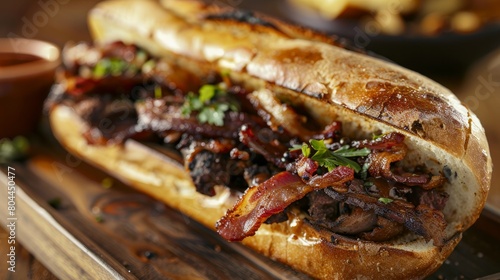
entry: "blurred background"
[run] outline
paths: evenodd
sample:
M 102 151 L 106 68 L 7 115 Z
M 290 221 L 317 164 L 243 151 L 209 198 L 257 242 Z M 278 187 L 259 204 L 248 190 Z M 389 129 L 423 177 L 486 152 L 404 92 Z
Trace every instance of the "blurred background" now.
M 337 0 L 290 0 L 286 1 L 214 0 L 213 2 L 239 8 L 256 10 L 285 20 L 314 28 L 343 40 L 354 49 L 363 49 L 426 75 L 450 88 L 479 118 L 484 125 L 495 166 L 500 166 L 500 73 L 500 1 L 496 0 L 376 0 L 359 1 Z M 14 37 L 35 38 L 51 42 L 62 48 L 67 41 L 89 41 L 90 37 L 86 25 L 86 14 L 99 0 L 18 0 L 16 1 L 3 1 L 0 10 L 0 37 Z M 500 169 L 494 172 L 493 182 L 487 207 L 500 214 Z M 54 277 L 33 259 L 30 273 L 33 278 L 43 275 L 40 279 Z M 33 269 L 40 272 L 33 274 Z
M 95 0 L 20 0 L 16 1 L 5 1 L 1 4 L 0 15 L 0 37 L 7 37 L 16 36 L 28 38 L 34 38 L 49 41 L 61 46 L 69 40 L 77 41 L 90 39 L 86 25 L 86 15 L 89 9 L 95 5 L 99 1 Z

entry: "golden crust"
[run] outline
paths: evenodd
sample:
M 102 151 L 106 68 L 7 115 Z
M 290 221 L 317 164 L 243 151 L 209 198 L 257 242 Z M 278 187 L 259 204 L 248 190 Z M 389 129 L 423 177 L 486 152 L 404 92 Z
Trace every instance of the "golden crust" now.
M 419 238 L 406 236 L 389 244 L 341 240 L 334 244 L 306 225 L 286 223 L 262 226 L 255 237 L 245 239 L 243 243 L 266 255 L 319 278 L 354 278 L 360 276 L 371 278 L 421 278 L 435 270 L 451 252 L 460 239 L 461 233 L 477 219 L 484 205 L 491 177 L 491 160 L 483 128 L 477 119 L 449 90 L 422 76 L 387 62 L 343 49 L 322 35 L 270 19 L 259 22 L 258 18 L 230 17 L 230 9 L 204 5 L 194 1 L 163 0 L 164 8 L 155 1 L 114 1 L 101 2 L 89 15 L 89 24 L 96 41 L 101 43 L 118 40 L 140 45 L 155 54 L 173 59 L 182 67 L 196 68 L 198 64 L 217 69 L 231 69 L 231 78 L 253 89 L 269 88 L 280 99 L 302 104 L 314 118 L 325 124 L 336 119 L 343 122 L 347 135 L 367 137 L 372 133 L 395 131 L 405 134 L 409 152 L 406 162 L 410 165 L 425 164 L 435 173 L 445 173 L 450 181 L 444 187 L 451 197 L 444 211 L 448 226 L 445 232 L 449 240 L 441 250 Z M 70 111 L 59 105 L 50 112 L 54 133 L 66 148 L 123 179 L 140 190 L 152 195 L 212 228 L 214 224 L 234 202 L 235 195 L 223 190 L 214 199 L 208 199 L 195 192 L 187 174 L 172 168 L 165 158 L 159 158 L 143 147 L 130 141 L 124 146 L 88 146 L 79 133 L 82 125 Z
M 243 240 L 244 244 L 253 248 L 263 254 L 290 265 L 319 279 L 421 279 L 434 272 L 449 255 L 462 237 L 458 235 L 449 241 L 440 249 L 436 247 L 431 248 L 424 246 L 419 250 L 413 250 L 404 246 L 399 247 L 388 244 L 378 244 L 371 242 L 358 242 L 354 240 L 344 241 L 339 239 L 335 244 L 324 238 L 312 241 L 304 238 L 297 234 L 295 229 L 286 223 L 269 225 L 267 229 L 260 229 L 256 236 Z

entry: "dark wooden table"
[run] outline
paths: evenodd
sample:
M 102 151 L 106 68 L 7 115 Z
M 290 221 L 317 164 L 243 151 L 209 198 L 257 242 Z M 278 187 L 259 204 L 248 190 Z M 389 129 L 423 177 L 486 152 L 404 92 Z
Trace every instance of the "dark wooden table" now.
M 180 252 L 184 249 L 193 254 L 203 252 L 209 256 L 222 251 L 229 260 L 241 260 L 246 272 L 261 276 L 306 278 L 258 256 L 239 246 L 228 246 L 215 235 L 179 213 L 166 209 L 148 198 L 131 204 L 124 208 L 125 213 L 134 212 L 136 216 L 135 206 L 147 202 L 160 208 L 148 210 L 162 213 L 154 219 L 171 219 L 173 228 L 156 228 L 161 239 L 180 238 L 175 233 L 177 229 L 182 230 L 191 242 L 185 247 L 170 243 L 168 250 L 161 252 L 152 240 L 144 240 L 138 245 L 128 240 L 138 228 L 120 226 L 120 217 L 100 223 L 89 206 L 96 202 L 96 197 L 104 193 L 112 198 L 125 196 L 134 192 L 118 182 L 110 191 L 99 188 L 101 181 L 108 176 L 84 164 L 75 169 L 67 161 L 68 155 L 36 133 L 35 142 L 42 143 L 37 153 L 28 163 L 19 165 L 19 186 L 25 195 L 19 200 L 25 203 L 26 216 L 34 220 L 24 227 L 25 233 L 18 237 L 21 242 L 17 247 L 17 265 L 16 273 L 7 272 L 4 259 L 8 250 L 6 243 L 8 235 L 0 226 L 0 279 L 55 279 L 53 272 L 63 279 L 73 276 L 88 276 L 92 275 L 121 276 L 128 278 L 143 278 L 161 274 L 175 267 L 180 267 L 191 276 L 199 276 L 199 271 L 191 266 L 192 259 L 178 259 L 175 255 L 165 256 L 166 252 Z M 41 39 L 53 42 L 62 47 L 68 40 L 77 41 L 90 39 L 86 25 L 86 13 L 98 0 L 67 0 L 39 1 L 20 0 L 3 2 L 0 11 L 0 37 L 16 36 Z M 485 211 L 476 224 L 464 234 L 463 240 L 443 267 L 430 279 L 470 279 L 500 272 L 500 225 L 499 216 L 490 211 Z M 474 109 L 485 125 L 494 161 L 500 165 L 500 127 L 498 123 L 500 100 L 500 87 L 495 86 L 487 97 L 474 95 L 481 77 L 499 77 L 500 69 L 495 63 L 500 56 L 491 56 L 472 69 L 463 81 L 461 77 L 434 77 L 453 89 L 464 101 L 474 97 L 479 103 Z M 75 193 L 79 194 L 77 186 L 83 181 L 93 185 L 93 193 L 77 198 L 56 180 L 57 174 L 51 173 L 55 167 L 60 172 L 68 171 Z M 489 200 L 489 207 L 497 212 L 500 207 L 500 178 L 496 171 Z M 219 269 L 214 271 L 206 270 L 201 272 L 202 276 L 233 275 L 238 271 L 223 272 Z M 57 226 L 63 226 L 76 240 L 56 234 L 61 231 Z M 60 241 L 41 246 L 41 237 Z M 62 198 L 62 204 L 56 209 L 48 203 Z M 230 1 L 247 8 L 252 1 Z M 82 243 L 90 250 L 81 255 L 73 255 L 81 252 Z M 273 5 L 271 13 L 280 14 L 279 6 Z M 47 222 L 47 213 L 54 219 Z M 126 245 L 117 247 L 117 242 Z M 53 3 L 48 6 L 39 3 Z M 3 165 L 1 171 L 6 172 Z

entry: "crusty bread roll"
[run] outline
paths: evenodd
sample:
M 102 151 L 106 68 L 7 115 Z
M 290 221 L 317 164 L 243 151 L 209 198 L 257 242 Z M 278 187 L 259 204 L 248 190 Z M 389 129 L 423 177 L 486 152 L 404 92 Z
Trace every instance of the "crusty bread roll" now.
M 117 41 L 138 45 L 159 57 L 167 57 L 178 65 L 196 72 L 205 67 L 219 71 L 229 71 L 229 79 L 254 90 L 269 90 L 281 100 L 289 100 L 292 104 L 305 108 L 310 116 L 324 126 L 336 120 L 343 122 L 344 135 L 357 139 L 381 133 L 398 132 L 404 135 L 408 153 L 401 165 L 408 166 L 425 165 L 433 174 L 441 174 L 445 168 L 453 172 L 443 188 L 450 196 L 443 212 L 447 223 L 444 246 L 437 246 L 421 237 L 409 233 L 389 242 L 371 242 L 338 236 L 334 243 L 327 233 L 322 232 L 303 222 L 301 213 L 291 211 L 289 221 L 262 225 L 255 235 L 244 239 L 243 243 L 261 253 L 317 278 L 328 279 L 376 278 L 397 279 L 418 279 L 430 274 L 441 265 L 461 239 L 461 234 L 475 222 L 483 207 L 489 188 L 492 165 L 484 130 L 475 115 L 461 104 L 449 90 L 420 75 L 388 62 L 344 49 L 330 39 L 314 32 L 250 14 L 236 16 L 230 9 L 204 5 L 196 1 L 165 0 L 161 4 L 155 1 L 126 1 L 116 0 L 99 3 L 89 14 L 89 28 L 98 44 Z M 240 194 L 223 187 L 217 188 L 215 197 L 208 197 L 197 192 L 189 176 L 179 164 L 135 141 L 127 140 L 124 144 L 90 145 L 82 135 L 86 125 L 71 108 L 63 104 L 55 104 L 50 111 L 50 121 L 54 136 L 72 153 L 109 172 L 134 187 L 159 199 L 211 228 L 237 200 Z

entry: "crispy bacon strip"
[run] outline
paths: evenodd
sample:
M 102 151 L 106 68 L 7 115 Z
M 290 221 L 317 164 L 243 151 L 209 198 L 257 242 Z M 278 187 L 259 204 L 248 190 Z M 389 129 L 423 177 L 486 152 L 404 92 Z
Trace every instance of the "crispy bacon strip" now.
M 230 241 L 241 241 L 246 237 L 254 235 L 257 230 L 266 219 L 275 214 L 282 212 L 287 206 L 300 199 L 310 192 L 322 188 L 335 185 L 339 186 L 354 178 L 354 171 L 348 167 L 340 166 L 328 173 L 329 185 L 319 184 L 308 184 L 303 182 L 299 176 L 286 171 L 277 174 L 261 184 L 257 186 L 249 188 L 232 209 L 231 209 L 216 223 L 217 232 L 224 238 Z

